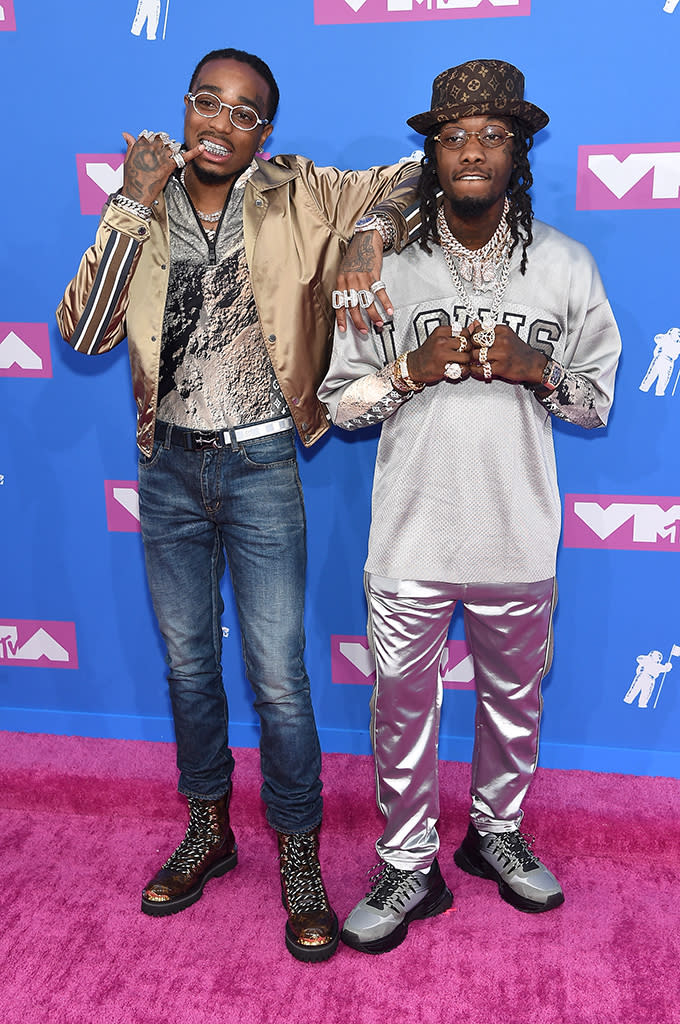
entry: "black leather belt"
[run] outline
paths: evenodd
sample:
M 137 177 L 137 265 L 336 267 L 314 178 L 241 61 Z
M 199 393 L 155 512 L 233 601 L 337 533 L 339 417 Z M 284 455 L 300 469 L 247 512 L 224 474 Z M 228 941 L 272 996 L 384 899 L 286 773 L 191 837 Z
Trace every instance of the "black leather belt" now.
M 156 437 L 162 439 L 166 445 L 176 446 L 195 451 L 236 447 L 240 442 L 273 435 L 293 429 L 293 418 L 289 416 L 238 426 L 219 431 L 193 430 L 159 421 L 156 422 Z

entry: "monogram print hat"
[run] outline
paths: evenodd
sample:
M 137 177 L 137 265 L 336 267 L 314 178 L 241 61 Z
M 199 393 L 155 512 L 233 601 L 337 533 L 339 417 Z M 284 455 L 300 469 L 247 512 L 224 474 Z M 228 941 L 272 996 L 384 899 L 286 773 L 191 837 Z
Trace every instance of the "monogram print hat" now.
M 513 116 L 519 119 L 531 135 L 546 126 L 549 120 L 548 115 L 535 105 L 524 100 L 524 76 L 516 67 L 504 61 L 489 59 L 479 59 L 469 61 L 440 73 L 433 82 L 431 109 L 408 119 L 407 124 L 420 134 L 426 135 L 434 128 L 444 123 L 462 118 L 491 114 Z

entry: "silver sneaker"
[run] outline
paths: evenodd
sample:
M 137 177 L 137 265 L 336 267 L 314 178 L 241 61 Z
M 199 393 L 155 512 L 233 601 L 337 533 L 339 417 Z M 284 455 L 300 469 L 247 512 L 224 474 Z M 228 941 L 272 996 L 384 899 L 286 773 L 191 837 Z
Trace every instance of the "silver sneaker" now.
M 469 874 L 497 881 L 501 897 L 517 909 L 532 913 L 543 912 L 554 908 L 564 903 L 564 894 L 558 881 L 530 849 L 531 837 L 528 841 L 518 830 L 496 834 L 480 835 L 471 823 L 463 842 L 454 855 L 455 864 Z
M 370 892 L 354 908 L 345 922 L 341 935 L 342 942 L 365 953 L 377 954 L 392 950 L 406 939 L 409 922 L 438 915 L 451 907 L 453 898 L 442 877 L 436 858 L 428 873 L 400 870 L 383 861 L 378 866 L 373 876 Z

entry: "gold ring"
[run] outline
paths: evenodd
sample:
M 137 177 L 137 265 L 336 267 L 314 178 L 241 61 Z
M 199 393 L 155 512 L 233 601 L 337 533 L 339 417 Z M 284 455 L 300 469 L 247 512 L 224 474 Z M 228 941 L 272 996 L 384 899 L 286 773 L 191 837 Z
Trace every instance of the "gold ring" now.
M 483 369 L 484 377 L 485 381 L 490 381 L 492 378 L 492 369 L 491 365 L 486 361 L 483 365 Z
M 473 337 L 474 342 L 481 346 L 491 347 L 494 343 L 495 339 L 495 334 L 494 330 L 483 330 L 475 333 Z
M 484 346 L 480 347 L 478 359 L 480 364 L 486 364 L 488 359 L 488 347 L 483 345 Z

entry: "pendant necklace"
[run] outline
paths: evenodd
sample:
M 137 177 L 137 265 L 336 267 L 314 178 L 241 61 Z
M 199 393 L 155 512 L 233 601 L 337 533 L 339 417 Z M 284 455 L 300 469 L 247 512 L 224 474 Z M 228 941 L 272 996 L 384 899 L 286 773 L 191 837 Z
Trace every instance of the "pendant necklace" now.
M 473 283 L 473 291 L 485 291 L 492 287 L 491 311 L 482 317 L 482 330 L 491 332 L 498 321 L 502 299 L 508 282 L 510 265 L 509 252 L 509 228 L 506 215 L 510 206 L 506 197 L 502 218 L 492 238 L 479 250 L 468 250 L 452 234 L 445 217 L 443 207 L 440 207 L 437 217 L 437 226 L 443 254 L 456 288 L 464 305 L 469 322 L 478 319 L 472 298 L 467 292 L 463 279 Z M 452 333 L 459 333 L 463 326 L 456 322 L 452 326 Z

